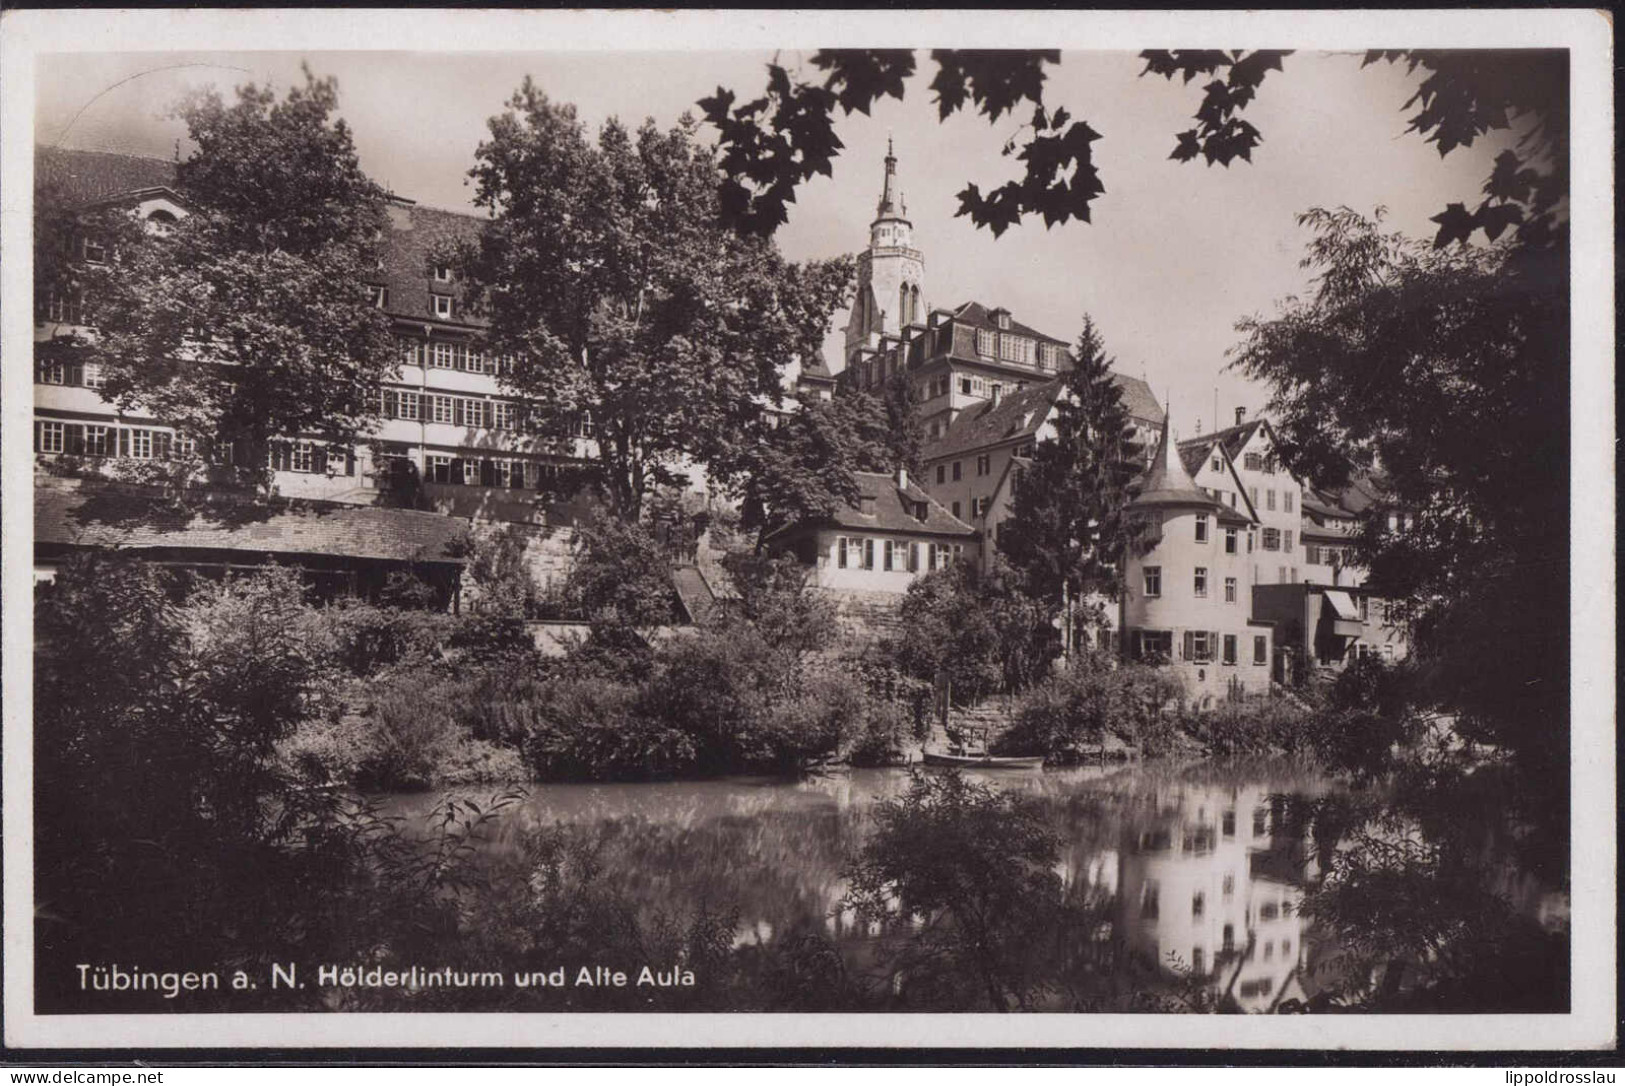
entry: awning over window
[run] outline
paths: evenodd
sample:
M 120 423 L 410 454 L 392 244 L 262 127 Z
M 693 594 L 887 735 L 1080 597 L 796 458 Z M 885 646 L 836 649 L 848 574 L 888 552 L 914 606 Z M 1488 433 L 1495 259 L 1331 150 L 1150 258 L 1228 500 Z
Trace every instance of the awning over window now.
M 1326 601 L 1332 608 L 1337 619 L 1346 621 L 1359 622 L 1360 617 L 1357 608 L 1348 593 L 1341 591 L 1329 590 L 1324 593 Z

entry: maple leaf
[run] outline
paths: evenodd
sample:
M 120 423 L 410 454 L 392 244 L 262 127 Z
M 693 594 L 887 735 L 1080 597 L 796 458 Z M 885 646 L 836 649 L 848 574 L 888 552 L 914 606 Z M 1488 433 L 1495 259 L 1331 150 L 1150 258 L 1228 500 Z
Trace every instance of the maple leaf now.
M 1445 210 L 1429 220 L 1439 224 L 1439 229 L 1434 241 L 1434 248 L 1443 248 L 1455 240 L 1465 244 L 1478 224 L 1476 216 L 1468 212 L 1462 203 L 1457 202 L 1448 204 Z

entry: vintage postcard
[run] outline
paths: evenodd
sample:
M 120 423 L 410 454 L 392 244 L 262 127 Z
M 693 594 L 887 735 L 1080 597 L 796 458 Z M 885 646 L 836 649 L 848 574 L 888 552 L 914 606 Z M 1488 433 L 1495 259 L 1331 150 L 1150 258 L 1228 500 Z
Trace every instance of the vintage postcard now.
M 1600 12 L 407 12 L 322 10 L 4 13 L 5 1044 L 10 1048 L 1041 1048 L 1593 1050 L 1616 1045 L 1611 26 Z

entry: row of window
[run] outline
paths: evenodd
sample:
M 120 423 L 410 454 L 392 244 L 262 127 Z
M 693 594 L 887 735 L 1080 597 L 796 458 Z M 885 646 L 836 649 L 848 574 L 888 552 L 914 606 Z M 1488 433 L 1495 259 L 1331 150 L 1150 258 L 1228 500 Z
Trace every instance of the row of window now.
M 854 568 L 892 572 L 908 572 L 933 571 L 946 568 L 962 557 L 962 544 L 924 543 L 865 537 L 858 538 L 841 536 L 836 539 L 836 566 L 841 569 Z
M 43 384 L 100 388 L 104 386 L 104 377 L 100 363 L 55 362 L 41 364 L 36 371 L 36 382 Z
M 428 454 L 425 459 L 424 475 L 425 481 L 444 484 L 495 487 L 513 489 L 551 489 L 559 483 L 564 469 L 557 465 L 528 460 L 501 458 L 462 458 L 447 454 Z
M 324 474 L 351 476 L 355 474 L 355 456 L 351 449 L 308 441 L 288 441 L 274 443 L 268 453 L 268 463 L 272 470 L 305 474 Z
M 1227 665 L 1238 664 L 1239 636 L 1234 634 L 1220 634 L 1216 632 L 1187 630 L 1183 633 L 1180 659 L 1198 663 L 1213 663 L 1215 651 L 1221 653 L 1220 662 Z M 1138 658 L 1158 655 L 1169 658 L 1173 657 L 1173 636 L 1171 631 L 1145 630 L 1137 630 L 1133 646 Z M 1268 664 L 1267 637 L 1260 635 L 1254 635 L 1252 665 L 1261 666 Z
M 996 358 L 1002 362 L 1038 368 L 1043 371 L 1053 371 L 1058 367 L 1062 349 L 1052 344 L 1038 342 L 1029 337 L 1003 332 L 996 333 L 989 329 L 977 329 L 976 334 L 976 352 L 984 358 Z
M 113 456 L 138 459 L 188 459 L 195 454 L 195 442 L 190 438 L 179 436 L 170 431 L 143 427 L 121 427 L 35 420 L 35 451 L 43 453 L 104 457 Z
M 1278 463 L 1274 456 L 1255 452 L 1244 453 L 1243 463 L 1246 470 L 1259 471 L 1265 474 L 1275 474 L 1278 470 Z
M 402 338 L 403 363 L 413 366 L 459 370 L 467 372 L 493 375 L 513 372 L 513 357 L 491 355 L 478 345 L 462 341 L 448 340 L 430 340 L 419 338 Z
M 1146 566 L 1142 568 L 1143 578 L 1143 595 L 1148 598 L 1160 598 L 1162 594 L 1162 570 L 1160 566 Z M 1199 566 L 1193 570 L 1193 590 L 1195 598 L 1207 598 L 1210 578 L 1208 568 Z M 1238 582 L 1236 577 L 1226 577 L 1223 585 L 1225 603 L 1237 603 Z

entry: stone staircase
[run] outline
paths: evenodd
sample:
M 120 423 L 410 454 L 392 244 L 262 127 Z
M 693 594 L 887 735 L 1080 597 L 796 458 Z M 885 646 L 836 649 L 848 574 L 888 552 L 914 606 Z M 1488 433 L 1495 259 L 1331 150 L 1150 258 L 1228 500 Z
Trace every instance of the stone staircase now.
M 995 696 L 973 706 L 950 706 L 947 727 L 939 720 L 933 720 L 930 733 L 926 741 L 927 746 L 939 750 L 947 750 L 951 746 L 950 731 L 965 737 L 968 747 L 975 748 L 990 745 L 1014 723 L 1014 702 L 1003 696 Z

